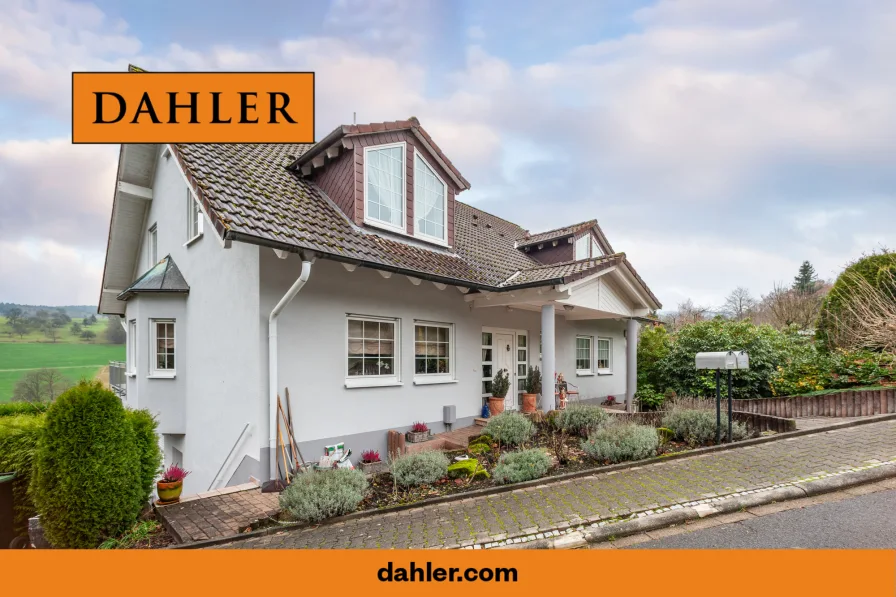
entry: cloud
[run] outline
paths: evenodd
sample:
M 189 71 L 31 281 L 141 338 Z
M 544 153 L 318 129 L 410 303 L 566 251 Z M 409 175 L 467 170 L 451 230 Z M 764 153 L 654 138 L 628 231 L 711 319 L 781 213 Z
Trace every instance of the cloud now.
M 95 304 L 98 299 L 103 265 L 103 251 L 84 251 L 46 239 L 22 240 L 13 242 L 3 239 L 0 243 L 0 279 L 2 283 L 2 301 L 9 302 L 55 305 L 74 304 Z

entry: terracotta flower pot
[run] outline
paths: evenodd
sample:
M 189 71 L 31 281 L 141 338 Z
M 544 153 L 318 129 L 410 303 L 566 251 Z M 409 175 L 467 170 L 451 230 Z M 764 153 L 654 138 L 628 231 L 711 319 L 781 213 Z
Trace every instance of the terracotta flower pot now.
M 537 394 L 524 393 L 522 396 L 522 411 L 525 413 L 533 413 L 536 411 L 537 399 Z
M 499 414 L 503 412 L 505 407 L 505 399 L 502 397 L 490 396 L 488 400 L 490 416 L 494 416 Z
M 157 491 L 159 498 L 162 502 L 178 502 L 182 491 L 183 481 L 171 482 L 165 482 L 159 481 L 157 484 Z

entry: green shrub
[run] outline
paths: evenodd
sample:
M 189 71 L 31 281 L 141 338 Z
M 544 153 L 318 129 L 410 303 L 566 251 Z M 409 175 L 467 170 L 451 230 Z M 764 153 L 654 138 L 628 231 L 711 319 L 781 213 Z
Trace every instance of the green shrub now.
M 360 470 L 343 469 L 335 469 L 296 475 L 291 483 L 280 495 L 279 502 L 281 507 L 292 519 L 305 522 L 318 522 L 331 517 L 343 515 L 354 511 L 363 499 L 367 488 L 366 476 Z
M 34 460 L 33 475 L 30 490 L 49 542 L 58 548 L 94 548 L 106 538 L 120 536 L 133 525 L 142 507 L 143 486 L 141 480 L 141 464 L 134 431 L 119 398 L 97 382 L 82 382 L 59 396 L 46 413 L 45 429 L 40 438 Z
M 644 411 L 653 411 L 660 410 L 665 400 L 665 395 L 659 392 L 650 384 L 639 385 L 634 397 L 638 402 L 639 410 Z
M 686 443 L 692 446 L 699 446 L 714 443 L 716 435 L 716 415 L 713 410 L 705 409 L 674 409 L 662 418 L 662 427 L 670 429 L 674 434 L 675 439 Z M 732 441 L 739 441 L 749 436 L 746 426 L 742 423 L 733 420 L 732 425 Z M 723 439 L 727 437 L 727 415 L 722 413 L 722 428 L 721 435 Z
M 27 536 L 27 520 L 36 514 L 36 509 L 27 491 L 31 480 L 33 459 L 43 427 L 43 416 L 19 415 L 17 416 L 7 416 L 0 418 L 0 472 L 16 472 L 17 476 L 13 482 L 13 494 L 16 506 L 14 524 L 14 529 L 17 536 Z
M 521 445 L 529 441 L 535 434 L 536 430 L 534 424 L 525 416 L 516 412 L 508 411 L 489 418 L 485 428 L 485 432 L 496 441 L 503 445 L 510 445 L 512 446 Z
M 490 444 L 483 443 L 479 443 L 471 444 L 468 448 L 468 453 L 472 455 L 479 455 L 487 453 L 491 451 L 491 447 Z
M 157 475 L 158 475 L 163 461 L 163 456 L 159 444 L 159 439 L 156 431 L 158 423 L 154 416 L 146 409 L 139 410 L 127 410 L 127 417 L 133 428 L 140 461 L 140 473 L 142 493 L 141 503 L 146 504 L 150 500 Z
M 392 467 L 392 474 L 396 484 L 401 487 L 412 487 L 427 484 L 431 484 L 445 477 L 448 473 L 449 459 L 440 451 L 425 451 L 401 456 L 393 460 Z
M 468 446 L 472 447 L 474 445 L 478 444 L 482 444 L 490 447 L 494 441 L 492 437 L 485 433 L 480 434 L 480 435 L 469 438 L 468 442 Z
M 9 402 L 7 403 L 0 403 L 0 418 L 9 416 L 24 415 L 37 415 L 46 411 L 50 404 L 49 402 Z
M 583 440 L 581 444 L 583 450 L 592 458 L 601 462 L 608 460 L 612 463 L 645 459 L 656 455 L 659 442 L 659 436 L 656 429 L 649 426 L 623 423 L 610 425 L 598 429 L 591 433 L 587 440 Z
M 453 463 L 448 466 L 448 476 L 453 479 L 462 478 L 484 479 L 489 478 L 489 474 L 484 467 L 480 464 L 478 460 L 474 458 L 469 459 Z
M 545 450 L 537 448 L 512 452 L 502 454 L 493 472 L 494 479 L 499 483 L 517 483 L 537 479 L 547 474 L 551 466 L 551 459 Z
M 600 427 L 608 422 L 609 416 L 604 409 L 599 406 L 584 404 L 570 404 L 567 408 L 559 412 L 555 419 L 557 427 L 567 433 L 583 437 L 587 437 L 590 432 Z

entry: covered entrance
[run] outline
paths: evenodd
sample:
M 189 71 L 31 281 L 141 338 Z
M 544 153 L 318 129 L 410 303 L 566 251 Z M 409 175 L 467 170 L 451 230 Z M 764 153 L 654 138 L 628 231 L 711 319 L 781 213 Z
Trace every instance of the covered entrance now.
M 529 363 L 529 340 L 528 331 L 488 327 L 482 327 L 482 369 L 481 392 L 483 405 L 487 404 L 488 398 L 491 394 L 493 378 L 499 370 L 506 369 L 510 379 L 510 388 L 505 399 L 505 410 L 517 410 L 521 408 L 522 402 L 521 390 L 526 376 Z

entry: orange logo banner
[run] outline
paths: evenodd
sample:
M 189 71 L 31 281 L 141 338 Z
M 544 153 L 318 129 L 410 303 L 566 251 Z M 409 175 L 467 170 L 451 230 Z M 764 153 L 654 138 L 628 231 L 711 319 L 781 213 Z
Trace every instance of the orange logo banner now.
M 72 81 L 72 143 L 314 143 L 314 73 L 219 73 L 150 72 L 130 73 L 97 73 L 75 72 Z

